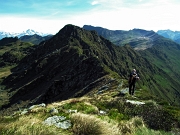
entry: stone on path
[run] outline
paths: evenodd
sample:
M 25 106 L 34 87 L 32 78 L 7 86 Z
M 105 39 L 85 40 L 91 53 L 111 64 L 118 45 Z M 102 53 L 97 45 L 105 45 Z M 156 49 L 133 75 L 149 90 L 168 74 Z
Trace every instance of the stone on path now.
M 126 100 L 127 104 L 128 103 L 139 105 L 145 104 L 146 103 L 138 101 L 130 100 Z

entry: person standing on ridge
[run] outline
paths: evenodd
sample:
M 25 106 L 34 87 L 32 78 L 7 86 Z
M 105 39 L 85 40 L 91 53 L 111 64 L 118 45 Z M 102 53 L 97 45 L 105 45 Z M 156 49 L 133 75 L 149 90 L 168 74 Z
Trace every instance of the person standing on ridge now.
M 133 69 L 129 77 L 129 83 L 128 81 L 129 85 L 129 93 L 130 95 L 134 95 L 135 88 L 135 84 L 136 82 L 139 78 L 137 74 L 135 69 Z

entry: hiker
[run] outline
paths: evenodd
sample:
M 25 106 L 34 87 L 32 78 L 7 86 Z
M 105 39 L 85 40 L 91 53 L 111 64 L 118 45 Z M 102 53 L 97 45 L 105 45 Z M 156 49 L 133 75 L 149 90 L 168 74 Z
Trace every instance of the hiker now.
M 135 69 L 133 69 L 130 75 L 129 80 L 129 93 L 130 95 L 134 95 L 135 85 L 136 82 L 139 78 L 137 74 Z

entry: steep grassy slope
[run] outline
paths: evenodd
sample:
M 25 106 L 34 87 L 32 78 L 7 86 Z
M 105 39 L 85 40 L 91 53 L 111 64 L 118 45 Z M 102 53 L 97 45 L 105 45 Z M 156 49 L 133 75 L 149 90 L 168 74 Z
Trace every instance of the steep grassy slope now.
M 153 77 L 148 79 L 150 85 L 156 87 L 156 91 L 153 91 L 154 94 L 162 96 L 165 98 L 170 99 L 172 104 L 179 104 L 180 100 L 179 96 L 180 90 L 179 91 L 180 86 L 180 82 L 178 81 L 180 76 L 180 66 L 179 62 L 180 56 L 179 58 L 180 49 L 179 51 L 180 46 L 171 40 L 165 38 L 159 35 L 152 31 L 150 31 L 135 29 L 128 31 L 113 31 L 106 29 L 98 27 L 88 26 L 85 25 L 83 28 L 91 30 L 96 30 L 99 34 L 115 43 L 116 45 L 120 45 L 115 41 L 121 40 L 122 43 L 127 43 L 131 45 L 134 49 L 139 50 L 145 50 L 143 51 L 139 51 L 142 56 L 151 62 L 161 70 L 161 73 L 157 72 Z M 155 80 L 155 84 L 151 82 L 151 80 Z M 147 72 L 148 75 L 151 72 Z M 131 37 L 135 38 L 133 39 L 133 41 Z M 148 39 L 147 41 L 145 40 Z
M 84 29 L 71 25 L 67 25 L 48 41 L 39 45 L 34 52 L 24 58 L 19 65 L 12 70 L 13 74 L 6 78 L 3 83 L 11 90 L 12 97 L 10 101 L 10 105 L 16 103 L 20 101 L 43 102 L 48 103 L 55 101 L 67 99 L 71 97 L 75 97 L 82 96 L 92 91 L 98 89 L 99 85 L 108 83 L 111 78 L 115 79 L 120 78 L 127 80 L 129 73 L 132 68 L 136 68 L 142 80 L 140 82 L 137 88 L 140 88 L 152 92 L 161 91 L 161 97 L 164 97 L 163 93 L 165 93 L 163 86 L 159 86 L 156 83 L 156 79 L 153 79 L 156 74 L 160 74 L 162 77 L 169 76 L 151 63 L 145 59 L 137 52 L 133 50 L 130 46 L 126 46 L 120 47 L 114 45 L 108 40 L 98 36 L 96 32 L 84 30 Z
M 164 40 L 156 40 L 156 45 L 154 46 L 153 47 L 141 52 L 141 54 L 156 65 L 170 76 L 170 78 L 168 77 L 162 78 L 159 74 L 155 75 L 157 76 L 157 81 L 158 83 L 161 79 L 162 81 L 163 82 L 158 84 L 160 84 L 169 91 L 166 93 L 167 97 L 171 98 L 173 99 L 173 103 L 177 103 L 180 102 L 180 81 L 179 83 L 180 75 L 180 60 L 179 62 L 180 56 L 179 54 L 180 50 L 180 45 L 175 43 L 170 40 L 166 40 L 162 39 Z

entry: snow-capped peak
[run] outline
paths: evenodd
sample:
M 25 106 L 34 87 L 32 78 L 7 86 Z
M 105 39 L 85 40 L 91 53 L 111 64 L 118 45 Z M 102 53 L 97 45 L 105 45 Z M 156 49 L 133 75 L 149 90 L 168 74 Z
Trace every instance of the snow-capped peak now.
M 31 29 L 29 29 L 20 33 L 7 32 L 1 31 L 0 32 L 0 39 L 4 38 L 5 37 L 16 37 L 16 35 L 19 39 L 21 36 L 28 35 L 32 35 L 36 34 L 42 36 L 51 35 L 47 33 L 43 33 L 35 31 Z
M 38 32 L 33 31 L 35 30 L 29 29 L 28 30 L 27 29 L 25 33 L 30 34 L 34 34 Z

